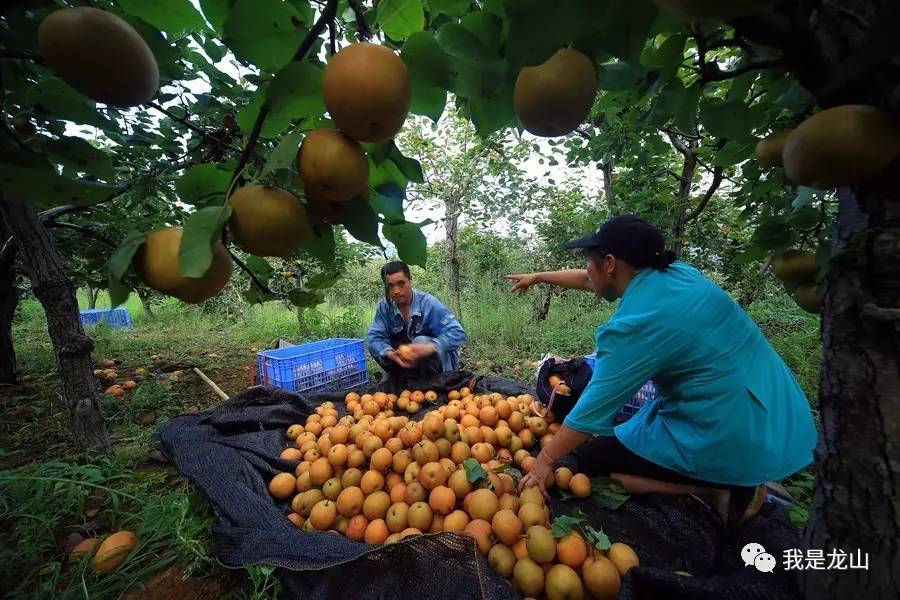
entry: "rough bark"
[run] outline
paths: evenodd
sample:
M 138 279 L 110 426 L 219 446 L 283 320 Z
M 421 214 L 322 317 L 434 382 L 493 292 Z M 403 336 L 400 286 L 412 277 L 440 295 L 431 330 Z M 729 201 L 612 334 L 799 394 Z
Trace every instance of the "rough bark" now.
M 682 141 L 674 134 L 669 134 L 669 138 L 683 158 L 682 169 L 678 181 L 678 188 L 676 194 L 676 202 L 672 226 L 670 232 L 670 248 L 675 255 L 675 259 L 680 259 L 683 249 L 683 242 L 685 229 L 691 204 L 691 191 L 698 163 L 696 154 L 697 142 L 693 140 Z
M 155 320 L 155 316 L 152 310 L 150 299 L 148 293 L 144 290 L 139 287 L 137 290 L 137 294 L 140 300 L 144 314 L 145 318 L 149 320 Z
M 618 213 L 616 206 L 616 200 L 613 187 L 614 163 L 612 158 L 611 158 L 600 165 L 603 175 L 604 197 L 609 210 L 610 214 L 614 215 Z
M 897 598 L 900 583 L 900 357 L 900 161 L 896 161 L 880 177 L 840 192 L 841 204 L 836 227 L 835 249 L 828 276 L 822 327 L 823 359 L 819 405 L 822 435 L 816 454 L 817 477 L 806 541 L 810 549 L 869 553 L 868 569 L 805 570 L 800 575 L 807 599 L 865 598 L 869 600 Z M 740 34 L 781 49 L 791 71 L 824 107 L 861 102 L 895 111 L 900 108 L 900 65 L 891 60 L 900 45 L 900 5 L 894 0 L 845 0 L 826 3 L 786 3 L 770 14 L 734 22 Z
M 0 199 L 0 219 L 15 239 L 23 267 L 31 282 L 34 293 L 45 309 L 49 332 L 53 345 L 62 394 L 68 410 L 70 427 L 77 447 L 85 451 L 110 451 L 110 444 L 100 406 L 100 400 L 92 375 L 91 353 L 94 342 L 84 333 L 79 317 L 74 285 L 66 273 L 50 236 L 38 219 L 33 206 L 29 201 L 6 195 Z
M 462 321 L 460 289 L 460 265 L 458 253 L 458 222 L 461 211 L 461 203 L 458 197 L 451 195 L 445 201 L 445 210 L 444 221 L 447 244 L 447 274 L 450 299 L 450 308 L 458 320 Z
M 16 252 L 14 242 L 10 242 L 10 245 L 0 257 L 0 383 L 16 383 L 16 358 L 12 335 L 12 322 L 19 299 L 18 290 L 16 286 L 14 265 Z M 0 221 L 0 244 L 9 238 L 9 234 Z

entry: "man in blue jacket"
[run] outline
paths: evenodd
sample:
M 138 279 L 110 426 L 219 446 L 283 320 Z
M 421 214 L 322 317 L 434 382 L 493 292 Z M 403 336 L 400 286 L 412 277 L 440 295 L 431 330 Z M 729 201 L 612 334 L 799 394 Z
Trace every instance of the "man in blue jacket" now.
M 459 348 L 466 338 L 465 333 L 455 316 L 433 295 L 413 288 L 409 266 L 400 260 L 388 263 L 382 267 L 381 276 L 385 286 L 385 297 L 379 301 L 373 322 L 368 331 L 369 352 L 386 372 L 391 380 L 402 381 L 412 375 L 423 376 L 457 369 L 459 359 Z

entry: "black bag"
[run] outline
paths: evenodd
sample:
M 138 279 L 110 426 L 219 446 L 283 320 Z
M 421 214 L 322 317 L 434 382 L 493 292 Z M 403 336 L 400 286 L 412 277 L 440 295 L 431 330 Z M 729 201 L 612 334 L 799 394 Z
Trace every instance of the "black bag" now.
M 563 359 L 556 357 L 549 357 L 542 362 L 538 370 L 536 386 L 537 398 L 547 410 L 552 411 L 556 417 L 557 421 L 561 422 L 572 409 L 589 383 L 593 373 L 591 366 L 582 358 L 568 359 Z M 548 380 L 553 373 L 560 376 L 562 380 L 570 389 L 570 393 L 566 395 L 555 393 Z

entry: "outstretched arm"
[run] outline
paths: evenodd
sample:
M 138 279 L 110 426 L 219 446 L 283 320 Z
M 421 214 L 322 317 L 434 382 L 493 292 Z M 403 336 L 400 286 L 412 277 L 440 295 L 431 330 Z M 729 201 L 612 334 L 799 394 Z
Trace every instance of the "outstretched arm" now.
M 594 291 L 587 274 L 587 271 L 583 269 L 574 269 L 549 272 L 507 275 L 505 279 L 512 281 L 514 285 L 511 291 L 521 293 L 527 292 L 530 287 L 535 284 L 542 283 L 564 288 L 571 289 L 589 291 Z

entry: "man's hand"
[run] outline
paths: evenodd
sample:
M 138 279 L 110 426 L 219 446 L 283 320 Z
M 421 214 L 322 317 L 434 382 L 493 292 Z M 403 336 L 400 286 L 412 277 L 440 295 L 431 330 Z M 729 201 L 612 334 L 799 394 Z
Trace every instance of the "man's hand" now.
M 545 486 L 548 477 L 552 472 L 552 461 L 544 451 L 540 452 L 532 466 L 531 471 L 520 480 L 517 491 L 521 494 L 526 488 L 537 486 L 544 497 L 550 499 Z
M 537 283 L 537 274 L 531 273 L 533 274 L 514 274 L 505 276 L 506 279 L 515 283 L 510 292 L 522 294 L 526 293 L 531 286 Z
M 422 344 L 410 344 L 406 346 L 406 351 L 404 352 L 404 356 L 410 364 L 414 365 L 432 355 L 436 352 L 436 348 L 434 344 L 428 343 Z
M 409 369 L 413 367 L 413 365 L 402 358 L 398 352 L 394 350 L 390 350 L 385 356 L 403 368 Z

